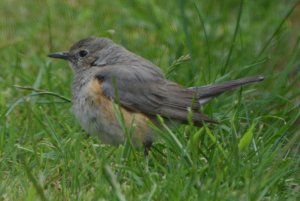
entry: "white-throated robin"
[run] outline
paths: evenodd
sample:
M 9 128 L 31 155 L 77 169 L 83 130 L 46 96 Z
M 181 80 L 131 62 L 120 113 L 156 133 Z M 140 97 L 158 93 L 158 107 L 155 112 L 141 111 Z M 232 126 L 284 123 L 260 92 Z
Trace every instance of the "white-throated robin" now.
M 117 145 L 124 143 L 126 137 L 122 128 L 115 114 L 114 107 L 114 103 L 119 103 L 126 126 L 130 126 L 134 125 L 134 131 L 131 139 L 134 146 L 144 145 L 147 151 L 152 144 L 154 137 L 154 133 L 148 125 L 149 121 L 155 121 L 157 114 L 166 119 L 182 123 L 187 123 L 189 112 L 188 107 L 192 113 L 191 119 L 196 126 L 200 126 L 205 122 L 215 122 L 200 112 L 200 106 L 216 96 L 226 91 L 245 84 L 261 81 L 265 78 L 261 76 L 250 77 L 219 84 L 199 87 L 186 88 L 166 79 L 163 73 L 159 68 L 149 61 L 129 51 L 123 47 L 106 38 L 89 37 L 81 40 L 73 45 L 68 52 L 61 52 L 49 54 L 49 57 L 64 59 L 69 61 L 75 73 L 72 89 L 73 97 L 72 101 L 73 105 L 73 112 L 86 132 L 90 134 L 99 136 L 102 142 L 110 144 Z

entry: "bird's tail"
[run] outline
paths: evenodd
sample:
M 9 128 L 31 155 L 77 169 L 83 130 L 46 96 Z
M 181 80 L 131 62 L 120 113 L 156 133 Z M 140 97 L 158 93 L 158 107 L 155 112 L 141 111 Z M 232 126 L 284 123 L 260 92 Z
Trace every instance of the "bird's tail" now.
M 200 104 L 203 104 L 207 102 L 211 99 L 221 94 L 222 93 L 240 86 L 252 83 L 258 82 L 264 80 L 264 77 L 262 76 L 256 76 L 254 77 L 249 77 L 236 80 L 230 81 L 223 83 L 218 84 L 210 85 L 199 87 L 194 87 L 193 90 L 197 91 Z

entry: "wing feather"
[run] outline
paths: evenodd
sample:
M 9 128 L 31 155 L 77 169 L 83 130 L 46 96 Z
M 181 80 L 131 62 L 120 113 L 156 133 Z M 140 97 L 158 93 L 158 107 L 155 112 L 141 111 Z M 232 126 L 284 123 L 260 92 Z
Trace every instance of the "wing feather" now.
M 216 122 L 203 115 L 200 111 L 200 105 L 198 101 L 194 90 L 184 88 L 177 84 L 166 80 L 157 70 L 153 71 L 149 68 L 141 66 L 132 66 L 113 65 L 102 67 L 96 77 L 100 81 L 102 82 L 102 90 L 105 96 L 116 101 L 129 110 L 136 112 L 140 112 L 153 117 L 160 115 L 165 118 L 176 120 L 182 122 L 187 122 L 188 116 L 188 108 L 191 108 L 193 113 L 192 119 L 196 125 L 201 125 L 203 121 L 212 122 Z

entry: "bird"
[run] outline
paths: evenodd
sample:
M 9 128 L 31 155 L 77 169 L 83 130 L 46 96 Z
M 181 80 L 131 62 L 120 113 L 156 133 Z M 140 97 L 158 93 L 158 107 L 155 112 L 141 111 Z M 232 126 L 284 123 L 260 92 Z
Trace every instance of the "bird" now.
M 240 86 L 265 80 L 263 76 L 259 75 L 211 85 L 187 88 L 167 79 L 161 69 L 150 61 L 130 51 L 118 44 L 107 38 L 87 37 L 73 44 L 68 51 L 52 53 L 48 54 L 49 57 L 67 60 L 74 71 L 74 77 L 72 85 L 72 109 L 81 126 L 88 134 L 98 136 L 101 142 L 105 144 L 117 145 L 124 144 L 127 137 L 117 112 L 115 108 L 119 108 L 119 114 L 122 115 L 125 126 L 133 128 L 129 139 L 134 147 L 139 147 L 143 146 L 145 153 L 148 153 L 155 139 L 155 134 L 149 125 L 151 123 L 158 124 L 157 117 L 159 116 L 169 122 L 173 122 L 185 124 L 191 119 L 195 126 L 200 127 L 205 123 L 216 123 L 216 121 L 210 118 L 201 112 L 201 106 L 222 93 Z

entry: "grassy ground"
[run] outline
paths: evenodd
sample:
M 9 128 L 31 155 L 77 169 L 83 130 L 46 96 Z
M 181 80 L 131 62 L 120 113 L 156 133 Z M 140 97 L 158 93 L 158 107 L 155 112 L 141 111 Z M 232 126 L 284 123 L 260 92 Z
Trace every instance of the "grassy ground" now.
M 88 1 L 34 1 L 0 0 L 0 7 L 0 176 L 0 200 L 231 200 L 286 200 L 295 201 L 300 199 L 300 119 L 299 99 L 300 89 L 300 5 L 295 6 L 295 1 L 270 0 L 252 1 L 201 1 L 116 0 Z M 98 139 L 89 137 L 81 129 L 70 110 L 70 103 L 61 97 L 70 98 L 70 86 L 73 73 L 64 61 L 53 61 L 46 57 L 49 52 L 65 50 L 77 40 L 90 35 L 108 37 L 152 61 L 163 69 L 168 78 L 186 86 L 195 86 L 260 74 L 266 77 L 265 81 L 222 95 L 203 108 L 208 115 L 220 121 L 221 125 L 208 125 L 200 129 L 188 125 L 169 131 L 157 131 L 158 139 L 149 157 L 145 159 L 141 150 L 133 150 L 127 146 L 114 147 L 102 145 Z M 27 86 L 46 91 L 46 94 L 22 88 L 16 86 Z

